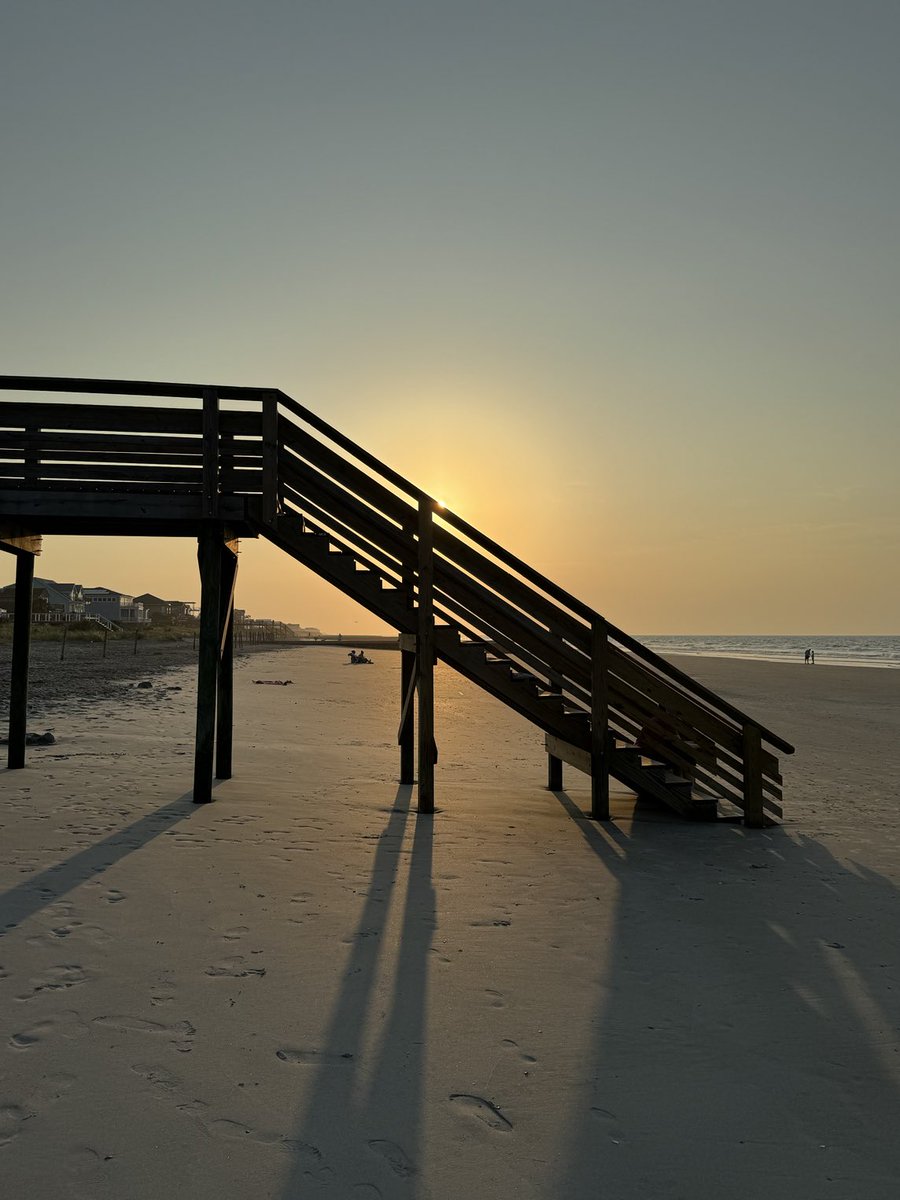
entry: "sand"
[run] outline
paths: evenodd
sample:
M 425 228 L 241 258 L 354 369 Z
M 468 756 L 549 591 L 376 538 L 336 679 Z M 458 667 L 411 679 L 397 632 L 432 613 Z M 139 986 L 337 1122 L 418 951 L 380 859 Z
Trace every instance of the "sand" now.
M 587 781 L 567 770 L 565 794 L 548 794 L 540 734 L 442 667 L 437 671 L 438 813 L 417 819 L 411 789 L 396 784 L 399 656 L 375 651 L 373 667 L 351 668 L 338 647 L 264 653 L 238 664 L 235 779 L 217 786 L 214 805 L 190 804 L 193 695 L 189 669 L 112 699 L 70 704 L 52 720 L 58 744 L 31 751 L 26 771 L 4 774 L 0 841 L 0 1191 L 11 1198 L 117 1200 L 254 1198 L 660 1198 L 895 1198 L 900 1162 L 895 1132 L 900 1072 L 897 953 L 900 807 L 896 774 L 900 672 L 697 659 L 679 662 L 798 744 L 798 754 L 785 762 L 786 823 L 777 829 L 687 825 L 658 811 L 636 817 L 630 799 L 617 792 L 608 827 L 586 821 Z M 257 678 L 295 679 L 291 688 L 255 686 Z

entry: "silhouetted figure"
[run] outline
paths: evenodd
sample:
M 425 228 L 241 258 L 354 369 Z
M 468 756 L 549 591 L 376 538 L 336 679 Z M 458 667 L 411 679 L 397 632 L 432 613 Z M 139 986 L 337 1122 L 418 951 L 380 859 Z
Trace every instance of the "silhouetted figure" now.
M 812 653 L 811 649 L 807 648 L 804 655 L 804 664 L 807 665 L 810 663 L 811 652 Z
M 815 664 L 815 652 L 811 648 L 810 653 L 810 664 L 813 665 Z
M 351 650 L 349 653 L 350 664 L 356 664 L 359 660 L 356 650 Z

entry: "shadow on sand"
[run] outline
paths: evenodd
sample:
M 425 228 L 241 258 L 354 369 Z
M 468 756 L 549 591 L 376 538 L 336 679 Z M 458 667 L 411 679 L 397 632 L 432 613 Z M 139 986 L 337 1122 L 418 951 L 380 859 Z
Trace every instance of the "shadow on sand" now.
M 881 1200 L 895 1196 L 900 1165 L 894 1119 L 900 1095 L 899 993 L 893 948 L 900 919 L 900 893 L 891 881 L 867 868 L 837 860 L 823 843 L 783 827 L 749 832 L 740 827 L 684 825 L 651 806 L 636 809 L 633 820 L 599 826 L 587 821 L 567 793 L 554 793 L 619 886 L 615 929 L 605 969 L 604 1002 L 590 1018 L 582 1076 L 572 1082 L 571 1138 L 547 1196 L 586 1200 L 599 1196 L 750 1200 L 824 1196 Z
M 28 876 L 19 884 L 0 895 L 0 938 L 33 915 L 87 881 L 98 876 L 137 849 L 145 846 L 159 835 L 197 811 L 189 792 L 156 809 L 107 837 L 86 847 L 60 863 Z
M 374 1197 L 383 1194 L 373 1180 L 391 1178 L 390 1196 L 408 1200 L 418 1195 L 429 957 L 436 920 L 435 896 L 432 881 L 433 817 L 410 813 L 412 787 L 401 784 L 386 826 L 378 839 L 365 901 L 352 941 L 352 948 L 332 1011 L 318 1065 L 295 1136 L 301 1146 L 281 1194 L 284 1200 L 305 1196 L 310 1183 L 331 1180 L 338 1194 Z M 392 901 L 406 856 L 406 889 L 396 935 L 388 940 Z M 323 1169 L 317 1156 L 310 1170 L 310 1150 L 333 1165 Z M 415 822 L 411 842 L 404 844 L 410 818 Z M 375 1044 L 374 1054 L 363 1055 L 364 1044 Z

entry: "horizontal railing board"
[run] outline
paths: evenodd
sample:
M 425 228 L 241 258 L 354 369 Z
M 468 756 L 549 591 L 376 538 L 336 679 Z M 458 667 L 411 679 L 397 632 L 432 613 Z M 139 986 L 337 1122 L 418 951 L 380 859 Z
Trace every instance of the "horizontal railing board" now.
M 43 449 L 38 457 L 23 457 L 22 451 L 14 452 L 0 448 L 0 460 L 11 460 L 18 465 L 28 464 L 32 468 L 42 463 L 76 463 L 84 465 L 95 463 L 126 467 L 131 466 L 156 466 L 163 467 L 168 464 L 192 466 L 199 469 L 202 465 L 202 455 L 198 453 L 187 453 L 169 452 L 162 454 L 154 454 L 137 451 L 127 452 L 94 451 L 66 449 L 62 450 Z
M 136 483 L 145 482 L 166 483 L 170 481 L 184 484 L 197 485 L 201 482 L 202 473 L 199 468 L 163 465 L 151 467 L 100 463 L 83 465 L 48 463 L 32 468 L 27 465 L 0 462 L 0 478 L 29 477 L 48 481 L 64 479 L 98 482 L 120 481 Z
M 141 406 L 104 406 L 77 404 L 64 405 L 42 404 L 12 404 L 0 401 L 0 429 L 37 428 L 60 432 L 80 432 L 94 430 L 98 432 L 158 435 L 165 433 L 181 435 L 202 433 L 202 413 L 198 410 Z M 222 410 L 219 415 L 219 431 L 235 435 L 259 434 L 260 418 L 258 413 Z
M 0 429 L 0 451 L 15 450 L 20 453 L 26 450 L 39 452 L 41 456 L 53 452 L 127 454 L 135 453 L 148 454 L 186 453 L 202 456 L 203 444 L 200 436 L 195 437 L 175 435 L 169 437 L 137 434 L 68 431 L 64 432 L 52 432 L 42 429 L 35 431 Z M 4 412 L 0 402 L 0 418 Z

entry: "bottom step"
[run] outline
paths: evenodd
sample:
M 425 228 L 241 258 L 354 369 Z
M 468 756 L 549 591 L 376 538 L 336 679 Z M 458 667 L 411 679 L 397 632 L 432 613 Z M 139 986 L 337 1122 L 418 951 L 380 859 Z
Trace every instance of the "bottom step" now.
M 688 820 L 711 821 L 718 819 L 718 798 L 693 786 L 690 781 L 672 772 L 670 768 L 649 759 L 643 760 L 625 748 L 618 753 L 620 770 L 611 772 L 641 799 L 663 801 Z M 587 775 L 591 775 L 590 752 L 553 735 L 545 734 L 545 750 L 550 754 Z

